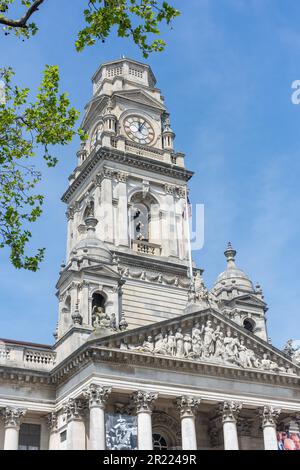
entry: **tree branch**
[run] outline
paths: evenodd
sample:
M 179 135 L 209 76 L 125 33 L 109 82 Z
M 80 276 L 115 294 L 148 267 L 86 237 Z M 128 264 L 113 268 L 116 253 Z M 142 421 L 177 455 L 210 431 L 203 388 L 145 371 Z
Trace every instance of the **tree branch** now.
M 39 10 L 39 6 L 46 0 L 35 0 L 31 6 L 30 6 L 26 12 L 23 17 L 22 17 L 18 20 L 14 20 L 4 17 L 0 17 L 0 24 L 1 24 L 15 28 L 25 28 L 27 27 L 27 23 L 30 18 L 35 12 Z

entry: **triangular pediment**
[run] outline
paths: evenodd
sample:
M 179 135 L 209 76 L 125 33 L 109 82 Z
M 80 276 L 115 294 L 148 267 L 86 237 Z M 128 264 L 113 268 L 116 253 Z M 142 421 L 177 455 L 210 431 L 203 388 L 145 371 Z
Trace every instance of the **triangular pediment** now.
M 245 294 L 240 296 L 236 297 L 229 301 L 229 303 L 231 303 L 243 305 L 253 306 L 257 307 L 264 308 L 266 307 L 266 303 L 261 299 L 260 300 L 257 296 L 250 294 Z
M 108 265 L 101 263 L 95 263 L 89 266 L 85 266 L 78 270 L 67 269 L 62 272 L 56 287 L 58 290 L 62 284 L 67 282 L 69 279 L 73 279 L 74 275 L 74 272 L 79 274 L 82 278 L 82 275 L 87 276 L 88 274 L 101 276 L 118 281 L 121 279 L 121 275 Z
M 121 279 L 121 275 L 112 268 L 110 266 L 103 264 L 95 264 L 95 265 L 83 268 L 82 271 L 84 271 L 86 275 L 87 274 L 96 274 L 106 276 L 110 278 L 119 279 L 117 280 Z
M 162 103 L 155 99 L 149 96 L 149 94 L 144 91 L 140 89 L 136 89 L 132 90 L 128 90 L 120 91 L 114 93 L 114 97 L 118 97 L 141 104 L 157 108 L 162 111 L 165 111 L 165 107 Z
M 165 358 L 197 364 L 205 364 L 259 372 L 283 375 L 300 375 L 300 368 L 291 361 L 285 354 L 261 339 L 246 331 L 218 312 L 210 308 L 197 312 L 196 307 L 185 315 L 169 320 L 152 324 L 106 337 L 95 339 L 93 346 L 110 350 L 116 350 L 125 354 L 145 356 L 155 358 Z
M 85 108 L 85 112 L 82 121 L 81 126 L 84 127 L 91 118 L 96 115 L 100 115 L 105 105 L 107 98 L 104 96 L 99 96 L 95 97 L 87 104 Z

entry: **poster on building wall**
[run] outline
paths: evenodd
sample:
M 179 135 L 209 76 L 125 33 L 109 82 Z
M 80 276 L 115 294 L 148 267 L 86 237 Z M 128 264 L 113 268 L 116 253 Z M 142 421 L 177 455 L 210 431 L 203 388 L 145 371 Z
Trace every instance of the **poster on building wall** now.
M 107 449 L 112 450 L 137 450 L 137 418 L 134 416 L 115 414 L 106 414 L 106 445 Z
M 288 432 L 281 432 L 277 433 L 277 437 L 278 445 L 279 450 L 300 450 L 300 433 L 292 432 L 286 431 Z

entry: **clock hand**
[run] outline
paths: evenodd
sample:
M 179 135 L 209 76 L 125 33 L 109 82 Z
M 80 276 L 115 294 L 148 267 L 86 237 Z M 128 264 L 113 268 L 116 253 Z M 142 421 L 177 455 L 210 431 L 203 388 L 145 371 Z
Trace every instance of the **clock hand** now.
M 145 120 L 144 123 L 140 124 L 139 127 L 139 131 L 140 133 L 145 125 Z

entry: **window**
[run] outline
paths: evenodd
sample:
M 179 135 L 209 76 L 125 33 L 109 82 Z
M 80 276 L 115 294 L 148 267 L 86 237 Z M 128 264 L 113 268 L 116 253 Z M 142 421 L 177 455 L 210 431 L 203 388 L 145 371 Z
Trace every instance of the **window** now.
M 19 437 L 19 450 L 40 450 L 41 431 L 41 427 L 40 425 L 32 424 L 22 424 L 20 428 Z
M 66 441 L 67 439 L 67 432 L 66 430 L 60 433 L 60 442 L 62 443 Z
M 243 325 L 246 330 L 250 332 L 253 332 L 255 327 L 255 322 L 251 319 L 245 319 Z
M 153 434 L 153 449 L 155 450 L 159 450 L 168 449 L 168 446 L 165 438 L 160 434 Z
M 134 238 L 135 240 L 148 241 L 149 241 L 149 212 L 147 206 L 139 203 L 134 205 L 133 210 L 133 218 Z

